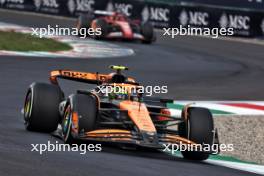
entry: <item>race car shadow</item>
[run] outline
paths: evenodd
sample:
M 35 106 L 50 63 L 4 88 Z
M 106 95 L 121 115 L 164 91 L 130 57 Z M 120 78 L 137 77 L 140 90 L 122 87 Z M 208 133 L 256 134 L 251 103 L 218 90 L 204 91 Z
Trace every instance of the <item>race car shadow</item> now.
M 81 144 L 101 144 L 102 150 L 101 152 L 106 153 L 111 153 L 109 154 L 128 156 L 133 157 L 137 157 L 154 159 L 170 161 L 175 162 L 179 162 L 190 163 L 206 165 L 211 165 L 211 164 L 200 161 L 189 160 L 163 152 L 160 150 L 135 146 L 133 145 L 127 145 L 115 143 L 111 143 L 105 142 L 99 143 L 94 141 L 86 140 L 82 140 L 78 142 L 79 146 Z M 61 136 L 53 132 L 52 136 L 56 138 L 53 139 L 61 139 Z M 30 134 L 34 135 L 33 136 L 37 135 L 41 135 L 46 136 L 46 134 L 35 132 Z M 63 143 L 63 141 L 60 142 Z
M 148 46 L 151 45 L 155 44 L 156 42 L 149 43 L 145 43 L 138 39 L 130 39 L 114 38 L 115 39 L 111 38 L 106 38 L 98 40 L 93 38 L 89 38 L 95 41 L 108 42 L 110 42 L 116 44 L 137 44 L 137 45 L 139 44 Z
M 133 157 L 138 157 L 155 159 L 162 160 L 167 160 L 167 161 L 191 163 L 207 165 L 211 165 L 211 164 L 200 161 L 189 160 L 176 156 L 171 155 L 161 151 L 161 150 L 150 149 L 146 148 L 131 148 L 127 147 L 125 148 L 118 146 L 120 145 L 104 143 L 102 145 L 102 152 L 109 153 L 117 155 L 123 155 Z

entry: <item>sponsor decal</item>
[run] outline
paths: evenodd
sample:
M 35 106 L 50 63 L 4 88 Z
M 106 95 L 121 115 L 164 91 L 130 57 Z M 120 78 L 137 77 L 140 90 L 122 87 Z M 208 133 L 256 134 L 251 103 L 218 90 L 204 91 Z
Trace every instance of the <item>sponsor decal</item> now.
M 76 6 L 75 11 L 84 12 L 94 11 L 93 10 L 93 6 L 95 3 L 95 1 L 93 0 L 76 0 Z
M 9 8 L 24 9 L 25 8 L 24 1 L 25 0 L 0 0 L 0 3 L 1 5 L 6 4 L 6 7 Z
M 181 25 L 186 26 L 188 24 L 198 26 L 208 26 L 209 22 L 208 23 L 209 14 L 207 12 L 195 11 L 186 11 L 185 9 L 180 13 L 179 18 L 179 20 Z
M 144 7 L 142 13 L 142 17 L 145 21 L 148 20 L 152 20 L 168 22 L 169 20 L 169 16 L 170 10 L 168 8 L 152 7 L 146 7 L 148 6 Z
M 261 28 L 264 35 L 264 17 L 261 23 Z
M 112 12 L 115 11 L 113 3 L 110 1 L 109 1 L 106 7 L 106 11 Z
M 148 21 L 152 21 L 152 22 L 155 26 L 159 26 L 164 27 L 168 26 L 169 20 L 170 9 L 166 8 L 156 7 L 149 6 L 145 6 L 142 11 L 141 13 L 142 19 L 143 22 Z
M 6 0 L 0 0 L 0 4 L 3 5 L 4 4 Z
M 34 0 L 34 4 L 37 11 L 39 11 L 39 10 L 41 6 L 42 1 L 41 3 L 42 0 Z
M 3 0 L 3 2 L 15 3 L 19 4 L 23 4 L 24 2 L 24 0 Z
M 56 0 L 42 0 L 42 6 L 47 7 L 54 8 L 58 8 L 59 6 L 59 5 Z
M 250 31 L 250 17 L 246 15 L 242 16 L 244 15 L 229 14 L 223 13 L 219 20 L 219 23 L 220 27 L 225 28 L 232 28 L 238 32 L 235 33 L 239 34 L 248 35 L 250 34 L 249 29 Z
M 149 11 L 147 6 L 143 8 L 141 15 L 142 15 L 142 20 L 145 21 L 143 22 L 148 21 L 150 14 L 149 16 Z
M 76 6 L 74 0 L 69 0 L 67 4 L 69 12 L 72 14 L 75 12 Z
M 39 11 L 53 13 L 58 13 L 59 11 L 59 5 L 57 1 L 58 0 L 34 0 L 34 3 L 36 11 Z
M 226 14 L 225 13 L 221 15 L 223 16 L 220 17 L 219 23 L 220 27 L 225 28 L 227 28 L 228 24 L 228 18 Z
M 132 14 L 133 6 L 132 4 L 124 3 L 114 3 L 111 1 L 109 1 L 106 7 L 106 11 L 111 11 L 109 12 L 117 11 L 123 13 L 127 16 L 131 16 Z
M 188 16 L 186 11 L 184 9 L 180 14 L 179 18 L 180 24 L 183 24 L 181 25 L 186 26 L 188 22 Z
M 68 3 L 67 4 L 69 12 L 72 14 L 76 12 L 90 12 L 94 10 L 93 5 L 95 4 L 95 0 L 68 0 Z

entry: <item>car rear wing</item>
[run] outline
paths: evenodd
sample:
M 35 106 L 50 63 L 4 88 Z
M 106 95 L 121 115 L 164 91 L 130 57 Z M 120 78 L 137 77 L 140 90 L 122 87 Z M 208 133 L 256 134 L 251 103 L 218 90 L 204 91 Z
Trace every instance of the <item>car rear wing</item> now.
M 51 83 L 56 84 L 58 84 L 57 78 L 61 78 L 65 79 L 70 80 L 81 82 L 83 82 L 91 84 L 102 84 L 102 83 L 107 81 L 112 78 L 111 77 L 111 76 L 105 74 L 93 73 L 84 72 L 65 70 L 55 70 L 57 71 L 52 71 L 50 74 L 50 79 Z
M 95 10 L 94 13 L 95 15 L 104 16 L 111 16 L 115 14 L 115 12 L 105 11 L 99 10 Z
M 83 72 L 66 70 L 54 70 L 56 71 L 51 71 L 50 76 L 50 80 L 52 84 L 58 84 L 57 78 L 59 78 L 76 81 L 81 82 L 83 82 L 91 84 L 95 84 L 99 85 L 103 83 L 107 83 L 111 82 L 112 78 L 112 74 L 99 74 L 98 72 L 96 73 Z M 135 80 L 132 78 L 128 77 L 127 80 L 128 83 L 135 83 Z

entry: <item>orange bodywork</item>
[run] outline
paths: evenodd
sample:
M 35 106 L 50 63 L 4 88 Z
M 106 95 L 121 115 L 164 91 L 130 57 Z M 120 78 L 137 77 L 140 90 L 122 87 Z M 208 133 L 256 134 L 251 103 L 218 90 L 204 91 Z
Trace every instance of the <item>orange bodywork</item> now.
M 95 130 L 90 132 L 86 132 L 84 138 L 87 139 L 102 141 L 123 142 L 139 143 L 141 142 L 136 139 L 135 140 L 133 135 L 132 135 L 131 131 L 119 129 L 98 129 L 100 130 Z M 173 144 L 182 142 L 184 144 L 188 144 L 192 145 L 197 143 L 181 137 L 177 135 L 166 134 L 159 139 L 161 143 L 171 143 Z
M 115 129 L 99 129 L 101 130 L 97 130 L 85 133 L 88 135 L 93 135 L 108 134 L 131 134 L 131 132 L 127 130 Z
M 90 132 L 86 132 L 85 134 L 85 138 L 88 139 L 103 141 L 109 140 L 114 141 L 124 141 L 131 142 L 133 137 L 130 131 L 126 130 L 116 129 L 98 129 L 100 130 L 95 130 Z
M 163 141 L 166 142 L 173 143 L 177 143 L 181 142 L 185 144 L 196 144 L 196 143 L 185 138 L 179 136 L 168 134 L 164 136 Z
M 120 109 L 123 110 L 127 110 L 128 112 L 128 114 L 132 121 L 133 121 L 140 131 L 150 132 L 152 133 L 156 133 L 156 129 L 149 114 L 149 112 L 145 104 L 140 102 L 125 100 L 127 101 L 122 101 L 120 104 Z
M 75 112 L 73 112 L 72 117 L 72 125 L 73 123 L 72 129 L 74 132 L 78 132 L 78 114 Z

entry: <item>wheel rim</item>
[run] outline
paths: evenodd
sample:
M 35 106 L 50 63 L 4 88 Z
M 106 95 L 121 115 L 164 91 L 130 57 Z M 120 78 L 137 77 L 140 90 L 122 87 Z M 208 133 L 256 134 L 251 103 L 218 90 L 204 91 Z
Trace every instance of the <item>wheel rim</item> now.
M 71 130 L 71 110 L 70 106 L 68 106 L 65 111 L 63 123 L 63 129 L 62 129 L 63 131 L 64 141 L 67 141 L 69 137 Z
M 29 121 L 31 115 L 32 109 L 33 98 L 32 93 L 33 92 L 29 91 L 26 97 L 26 99 L 24 107 L 24 119 L 26 123 Z
M 187 139 L 191 140 L 190 139 L 190 129 L 191 131 L 190 126 L 190 120 L 188 118 L 187 123 Z

